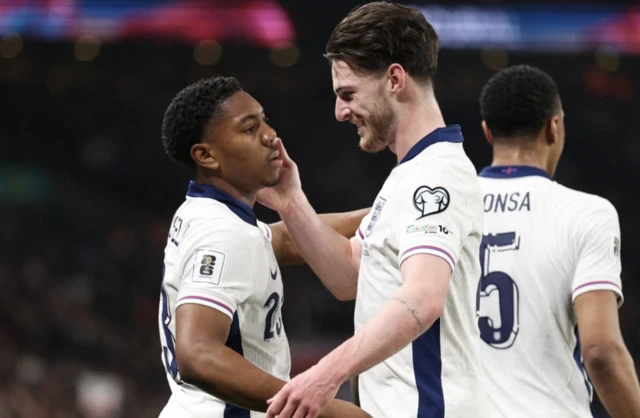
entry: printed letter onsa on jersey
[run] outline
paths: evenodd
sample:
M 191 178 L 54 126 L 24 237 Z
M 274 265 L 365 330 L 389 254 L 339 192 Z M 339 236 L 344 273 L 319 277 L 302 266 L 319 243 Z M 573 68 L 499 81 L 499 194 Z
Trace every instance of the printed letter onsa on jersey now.
M 444 211 L 449 206 L 450 200 L 449 192 L 444 187 L 437 187 L 433 188 L 426 186 L 420 186 L 414 193 L 413 199 L 414 207 L 422 214 L 417 219 L 425 217 L 429 215 L 440 213 Z
M 225 256 L 224 254 L 213 250 L 203 249 L 196 251 L 194 262 L 192 281 L 194 282 L 207 283 L 218 285 L 220 283 L 221 273 L 223 266 Z

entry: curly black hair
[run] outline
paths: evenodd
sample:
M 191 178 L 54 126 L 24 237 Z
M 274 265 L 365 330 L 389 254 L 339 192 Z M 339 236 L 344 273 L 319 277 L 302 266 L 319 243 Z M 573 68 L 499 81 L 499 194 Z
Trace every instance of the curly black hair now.
M 492 76 L 483 88 L 480 98 L 480 108 L 482 117 L 495 138 L 506 140 L 513 138 L 535 138 L 550 118 L 558 113 L 560 104 L 558 88 L 553 79 L 545 72 L 537 68 L 526 65 L 517 65 L 502 70 Z
M 200 80 L 186 87 L 176 95 L 166 110 L 163 120 L 161 134 L 164 148 L 166 153 L 172 160 L 186 165 L 195 171 L 196 165 L 190 154 L 191 147 L 202 140 L 206 125 L 219 116 L 222 104 L 231 96 L 242 89 L 237 79 L 233 77 L 214 77 Z

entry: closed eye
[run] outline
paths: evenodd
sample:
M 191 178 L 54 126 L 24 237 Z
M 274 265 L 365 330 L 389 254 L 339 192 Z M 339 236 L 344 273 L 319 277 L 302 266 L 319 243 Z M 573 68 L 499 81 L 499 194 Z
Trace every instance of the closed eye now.
M 257 127 L 257 125 L 256 124 L 252 124 L 252 125 L 244 129 L 243 132 L 247 134 L 252 134 L 256 131 Z

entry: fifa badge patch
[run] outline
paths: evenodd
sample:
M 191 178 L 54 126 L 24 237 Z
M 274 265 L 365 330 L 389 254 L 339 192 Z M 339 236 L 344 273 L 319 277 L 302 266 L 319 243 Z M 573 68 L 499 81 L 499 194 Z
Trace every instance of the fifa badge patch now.
M 386 202 L 385 198 L 379 197 L 377 201 L 374 205 L 373 211 L 371 216 L 370 221 L 365 232 L 365 237 L 369 237 L 375 224 L 379 219 L 382 211 Z
M 421 186 L 414 191 L 413 200 L 414 207 L 422 214 L 416 219 L 420 219 L 430 215 L 440 213 L 446 210 L 450 203 L 450 196 L 448 191 L 442 187 L 437 187 L 433 188 L 426 186 Z
M 207 249 L 196 250 L 194 262 L 192 278 L 193 282 L 205 283 L 218 285 L 220 282 L 225 255 L 219 252 Z
M 613 237 L 613 254 L 615 257 L 619 257 L 620 255 L 620 239 L 617 237 Z

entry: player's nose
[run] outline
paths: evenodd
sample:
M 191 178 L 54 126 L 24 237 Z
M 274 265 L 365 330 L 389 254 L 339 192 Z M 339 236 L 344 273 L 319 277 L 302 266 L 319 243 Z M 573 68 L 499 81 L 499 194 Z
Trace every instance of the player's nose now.
M 335 116 L 338 121 L 348 121 L 351 117 L 352 113 L 346 102 L 341 99 L 337 96 L 335 107 Z
M 275 148 L 274 143 L 275 139 L 277 138 L 277 134 L 274 129 L 270 128 L 264 132 L 261 136 L 261 141 L 264 146 L 267 146 L 271 148 Z

